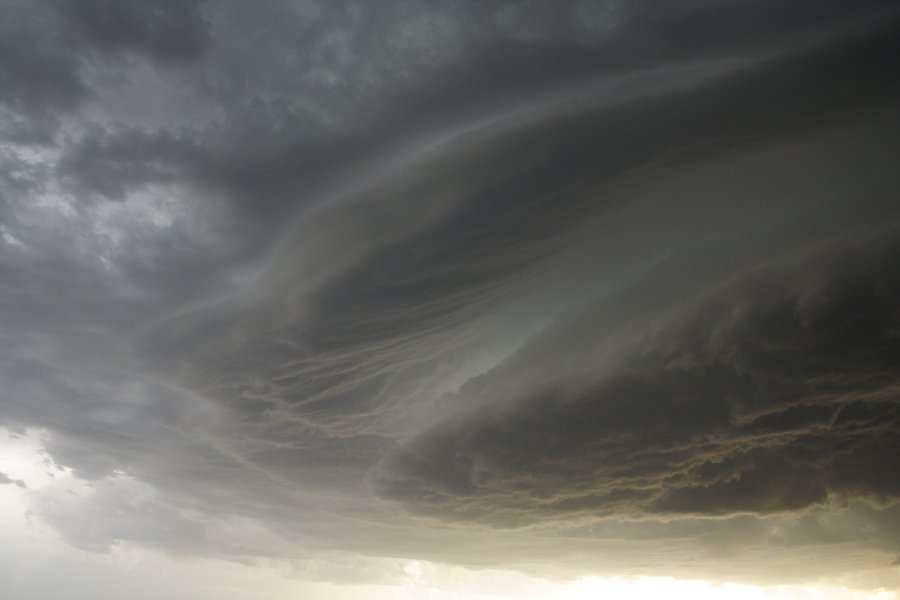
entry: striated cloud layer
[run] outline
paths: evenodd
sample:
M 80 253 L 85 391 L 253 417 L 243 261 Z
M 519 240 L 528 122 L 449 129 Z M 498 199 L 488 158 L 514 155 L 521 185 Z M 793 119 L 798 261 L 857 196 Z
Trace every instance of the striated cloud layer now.
M 0 486 L 26 497 L 29 516 L 80 549 L 103 554 L 124 545 L 193 557 L 328 563 L 310 578 L 380 582 L 382 557 L 515 569 L 552 577 L 646 575 L 781 584 L 833 579 L 857 588 L 900 587 L 900 111 L 900 5 L 891 1 L 505 2 L 332 1 L 246 2 L 8 0 L 0 34 L 0 427 L 24 438 L 38 435 L 46 464 L 71 476 L 38 484 L 0 464 Z

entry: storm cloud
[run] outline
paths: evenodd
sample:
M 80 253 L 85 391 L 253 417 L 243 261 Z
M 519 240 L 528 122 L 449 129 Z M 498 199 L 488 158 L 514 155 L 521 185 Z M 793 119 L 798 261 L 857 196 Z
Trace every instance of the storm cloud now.
M 895 2 L 313 2 L 11 2 L 0 29 L 0 426 L 41 441 L 41 484 L 2 467 L 0 485 L 21 490 L 31 516 L 77 548 L 102 554 L 125 544 L 178 555 L 234 560 L 429 560 L 477 567 L 540 568 L 551 578 L 593 574 L 663 575 L 777 583 L 844 575 L 854 587 L 894 587 L 900 540 L 900 403 L 900 170 L 900 12 Z
M 724 286 L 665 315 L 639 321 L 636 331 L 607 331 L 597 338 L 579 338 L 581 355 L 595 354 L 598 362 L 568 372 L 561 367 L 538 383 L 527 374 L 540 359 L 526 346 L 526 362 L 513 354 L 501 368 L 466 386 L 464 393 L 479 398 L 478 406 L 437 425 L 390 452 L 378 474 L 377 490 L 426 513 L 503 524 L 594 515 L 634 518 L 646 516 L 756 514 L 797 511 L 834 502 L 842 505 L 859 498 L 877 504 L 895 504 L 899 490 L 892 475 L 898 448 L 898 314 L 897 246 L 894 234 L 887 249 L 884 241 L 870 241 L 863 249 L 821 250 L 798 265 L 757 267 Z M 603 319 L 604 303 L 576 315 L 579 323 Z M 573 325 L 560 320 L 565 336 L 549 332 L 538 342 L 571 340 Z M 569 347 L 537 344 L 541 351 L 567 355 Z

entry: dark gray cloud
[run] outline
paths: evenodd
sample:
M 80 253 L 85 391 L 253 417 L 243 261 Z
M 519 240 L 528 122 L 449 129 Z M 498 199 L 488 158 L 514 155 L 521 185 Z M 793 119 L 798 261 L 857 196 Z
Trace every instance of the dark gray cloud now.
M 156 2 L 150 5 L 138 2 L 87 2 L 76 5 L 53 0 L 34 2 L 12 0 L 4 4 L 4 22 L 0 30 L 0 107 L 0 129 L 5 139 L 19 142 L 45 144 L 51 142 L 63 126 L 63 118 L 95 95 L 94 79 L 106 63 L 120 63 L 131 55 L 141 56 L 166 65 L 197 59 L 209 44 L 208 25 L 195 2 Z
M 0 33 L 0 351 L 0 425 L 40 431 L 47 456 L 77 481 L 27 491 L 33 514 L 80 548 L 104 553 L 121 543 L 209 557 L 309 559 L 310 555 L 349 552 L 518 568 L 541 563 L 556 576 L 594 572 L 686 575 L 774 581 L 856 571 L 892 561 L 898 550 L 898 492 L 891 466 L 898 449 L 898 234 L 898 13 L 893 2 L 739 2 L 651 2 L 224 2 L 10 2 Z
M 326 219 L 342 221 L 334 235 L 377 240 L 358 263 L 350 265 L 319 289 L 311 290 L 296 257 L 321 250 L 303 247 L 312 230 L 324 226 L 316 214 L 296 232 L 274 263 L 273 292 L 248 310 L 242 299 L 238 315 L 230 307 L 201 319 L 202 336 L 179 319 L 169 326 L 179 333 L 172 343 L 188 353 L 193 345 L 201 358 L 196 367 L 212 370 L 219 398 L 232 397 L 247 410 L 263 411 L 276 398 L 300 413 L 321 409 L 327 419 L 344 411 L 370 413 L 388 379 L 404 379 L 397 369 L 429 369 L 427 347 L 443 354 L 466 327 L 505 298 L 522 290 L 519 282 L 532 276 L 542 261 L 559 248 L 581 219 L 607 212 L 619 202 L 611 188 L 651 161 L 678 163 L 681 151 L 702 155 L 740 142 L 743 138 L 796 120 L 801 106 L 817 101 L 822 119 L 845 104 L 842 92 L 830 102 L 823 99 L 847 84 L 835 79 L 837 69 L 818 82 L 807 81 L 788 96 L 799 103 L 792 109 L 780 96 L 797 73 L 808 71 L 806 60 L 817 63 L 848 55 L 844 48 L 825 48 L 800 59 L 728 75 L 723 82 L 667 93 L 654 93 L 620 104 L 568 111 L 490 138 L 461 142 L 464 149 L 424 161 L 417 174 L 367 189 Z M 843 73 L 856 79 L 887 38 L 858 53 L 860 62 Z M 720 115 L 693 116 L 701 97 L 715 105 Z M 240 333 L 238 346 L 219 342 L 214 332 L 226 329 Z M 258 382 L 268 390 L 246 391 L 241 380 Z M 435 199 L 427 205 L 409 206 L 414 199 L 429 196 Z M 298 301 L 305 305 L 299 319 L 293 317 Z M 337 252 L 353 253 L 355 239 Z M 764 96 L 778 88 L 779 99 Z M 175 355 L 167 344 L 164 356 Z M 756 81 L 765 72 L 766 84 Z M 247 360 L 248 347 L 255 358 Z
M 825 504 L 863 499 L 879 504 L 896 504 L 900 491 L 891 475 L 900 440 L 900 413 L 897 405 L 900 285 L 894 273 L 898 250 L 894 235 L 887 244 L 879 239 L 849 250 L 830 250 L 797 265 L 761 267 L 684 309 L 675 307 L 674 323 L 644 321 L 636 331 L 589 340 L 593 346 L 616 344 L 621 355 L 611 365 L 586 365 L 586 372 L 557 372 L 546 382 L 516 391 L 516 370 L 504 368 L 504 386 L 471 386 L 465 393 L 479 397 L 479 405 L 421 434 L 390 453 L 376 474 L 376 490 L 427 514 L 503 525 L 532 523 L 576 516 L 717 515 L 795 511 Z M 526 397 L 499 405 L 496 398 L 518 394 Z M 580 321 L 597 319 L 590 312 L 577 315 Z M 552 347 L 552 352 L 568 353 L 564 347 Z
M 56 2 L 64 24 L 64 35 L 71 36 L 71 43 L 80 43 L 107 52 L 133 52 L 146 55 L 163 63 L 170 63 L 193 60 L 200 57 L 210 44 L 209 24 L 200 11 L 199 2 L 192 0 L 185 2 L 170 1 L 155 2 L 150 4 L 139 2 L 112 2 L 104 0 L 91 0 L 77 5 L 64 2 Z

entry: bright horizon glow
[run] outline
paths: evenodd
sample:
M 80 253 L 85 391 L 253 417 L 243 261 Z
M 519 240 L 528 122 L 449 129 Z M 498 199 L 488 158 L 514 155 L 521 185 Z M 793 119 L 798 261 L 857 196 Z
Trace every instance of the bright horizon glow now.
M 64 577 L 84 577 L 87 573 L 97 588 L 130 578 L 147 581 L 146 593 L 168 593 L 173 583 L 187 595 L 202 600 L 225 599 L 281 600 L 288 597 L 327 597 L 342 600 L 382 599 L 439 600 L 500 600 L 518 598 L 529 600 L 584 600 L 600 598 L 703 600 L 899 600 L 896 592 L 855 590 L 833 585 L 794 585 L 760 586 L 658 577 L 583 577 L 566 583 L 510 571 L 491 569 L 475 570 L 429 562 L 369 557 L 363 561 L 381 569 L 395 567 L 395 579 L 389 584 L 344 584 L 328 581 L 304 581 L 296 576 L 305 569 L 302 563 L 260 561 L 246 564 L 191 557 L 172 557 L 158 551 L 120 541 L 110 552 L 90 552 L 70 546 L 30 510 L 29 504 L 39 494 L 62 490 L 88 491 L 92 484 L 76 479 L 70 471 L 56 467 L 41 446 L 46 433 L 32 430 L 17 435 L 0 428 L 0 471 L 27 484 L 27 490 L 14 484 L 0 485 L 0 504 L 5 541 L 0 545 L 16 549 L 15 560 L 4 568 L 29 573 L 29 577 L 17 577 L 23 587 L 44 569 L 61 569 Z M 341 572 L 342 565 L 336 563 L 332 572 Z M 61 494 L 53 499 L 62 503 L 66 498 Z
M 791 600 L 806 599 L 829 600 L 896 600 L 896 593 L 881 590 L 873 592 L 856 591 L 841 587 L 792 585 L 784 586 L 755 586 L 727 583 L 714 583 L 702 580 L 683 580 L 661 577 L 641 577 L 633 579 L 583 577 L 553 600 L 578 600 L 590 598 L 629 598 L 637 600 L 663 598 L 675 600 L 709 600 L 725 598 L 732 600 Z

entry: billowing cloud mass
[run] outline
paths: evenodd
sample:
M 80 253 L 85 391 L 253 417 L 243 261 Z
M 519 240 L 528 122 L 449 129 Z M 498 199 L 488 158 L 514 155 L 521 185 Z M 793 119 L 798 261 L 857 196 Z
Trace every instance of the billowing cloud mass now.
M 900 5 L 890 1 L 511 2 L 323 1 L 248 2 L 7 1 L 0 32 L 0 427 L 21 436 L 38 436 L 49 474 L 38 484 L 1 464 L 0 487 L 20 489 L 30 516 L 79 549 L 102 553 L 124 544 L 174 555 L 239 561 L 286 560 L 312 579 L 390 581 L 396 574 L 377 560 L 411 559 L 539 572 L 542 576 L 645 575 L 791 584 L 833 578 L 859 588 L 900 587 L 900 215 Z
M 602 321 L 609 308 L 607 301 L 571 316 L 576 324 L 564 319 L 534 341 L 535 351 L 519 364 L 517 352 L 508 363 L 463 388 L 481 400 L 474 408 L 443 421 L 389 452 L 377 476 L 379 492 L 437 515 L 507 523 L 588 515 L 614 516 L 767 514 L 862 499 L 874 504 L 894 503 L 900 492 L 893 474 L 899 449 L 896 366 L 900 361 L 900 282 L 895 272 L 900 247 L 881 248 L 878 240 L 867 240 L 863 249 L 821 251 L 810 260 L 791 260 L 788 266 L 765 264 L 674 311 L 603 337 L 579 336 L 576 327 Z M 535 363 L 555 365 L 536 381 L 527 374 Z M 604 345 L 614 345 L 616 356 L 604 356 Z M 561 354 L 573 368 L 555 364 Z M 594 354 L 594 360 L 578 364 L 584 354 Z M 576 356 L 571 356 L 573 339 L 578 341 Z

